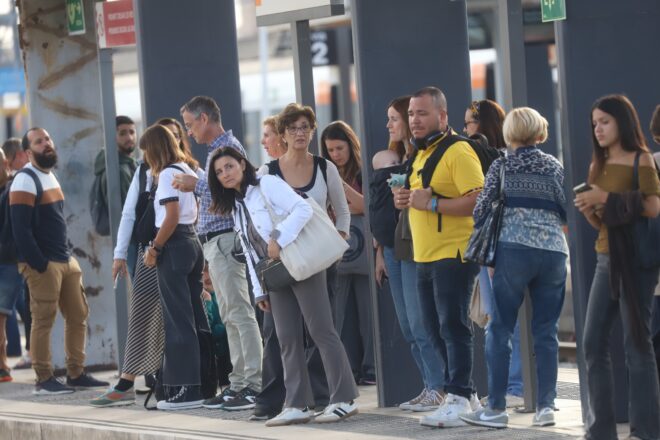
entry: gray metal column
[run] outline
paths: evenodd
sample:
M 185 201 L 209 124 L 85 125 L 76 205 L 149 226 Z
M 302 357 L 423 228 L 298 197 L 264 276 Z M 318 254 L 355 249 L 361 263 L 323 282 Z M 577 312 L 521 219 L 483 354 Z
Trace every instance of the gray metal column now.
M 241 140 L 243 131 L 237 43 L 234 4 L 234 0 L 187 0 L 183 2 L 176 0 L 134 0 L 136 32 L 144 124 L 149 125 L 161 117 L 179 117 L 179 108 L 194 95 L 205 95 L 213 97 L 219 103 L 224 128 L 233 130 L 234 135 Z M 206 158 L 206 149 L 192 148 L 204 164 Z
M 86 348 L 86 365 L 108 367 L 116 365 L 115 352 L 117 348 L 115 314 L 115 301 L 111 276 L 112 246 L 110 237 L 101 237 L 93 231 L 87 198 L 94 179 L 94 159 L 104 144 L 97 43 L 94 33 L 94 0 L 84 0 L 84 7 L 87 31 L 84 35 L 71 37 L 66 34 L 65 2 L 59 0 L 19 1 L 21 45 L 28 87 L 27 96 L 30 124 L 44 127 L 53 138 L 58 151 L 59 163 L 55 171 L 65 196 L 64 206 L 69 238 L 75 256 L 80 264 L 90 312 L 88 320 L 88 338 Z M 53 362 L 56 368 L 64 367 L 63 326 L 59 317 L 51 336 Z
M 116 111 L 114 91 L 113 68 L 113 49 L 99 49 L 99 67 L 100 97 L 102 109 L 103 131 L 104 143 L 107 147 L 105 153 L 109 221 L 111 234 L 111 241 L 114 249 L 117 242 L 117 234 L 122 212 L 120 181 L 119 152 L 116 146 Z M 127 281 L 125 277 L 118 279 L 114 290 L 117 326 L 117 341 L 118 363 L 119 368 L 123 365 L 128 326 L 128 308 Z
M 660 38 L 660 3 L 656 0 L 633 0 L 625 2 L 613 0 L 566 1 L 567 20 L 555 23 L 557 40 L 563 153 L 566 173 L 566 191 L 572 201 L 572 187 L 586 180 L 592 150 L 590 116 L 591 105 L 600 96 L 612 93 L 625 93 L 635 105 L 646 130 L 653 108 L 660 100 L 660 90 L 657 86 L 660 59 L 657 55 Z M 574 311 L 579 363 L 583 417 L 588 413 L 586 374 L 582 346 L 582 340 L 587 301 L 595 264 L 594 245 L 596 234 L 579 212 L 569 203 L 568 215 L 569 227 Z M 627 392 L 625 367 L 620 364 L 614 366 L 614 378 L 616 383 L 615 400 L 617 407 L 617 422 L 627 420 Z M 614 337 L 611 346 L 613 361 L 623 359 L 620 337 Z
M 549 124 L 549 136 L 547 141 L 539 146 L 540 150 L 559 158 L 559 143 L 558 136 L 559 132 L 557 124 L 554 85 L 552 77 L 552 72 L 549 64 L 548 51 L 549 46 L 546 44 L 525 44 L 525 50 L 526 72 L 528 92 L 528 103 L 527 105 L 539 111 L 547 120 Z
M 360 130 L 363 149 L 363 175 L 368 183 L 371 175 L 371 158 L 375 152 L 387 148 L 388 136 L 386 128 L 386 105 L 395 97 L 412 93 L 423 86 L 436 85 L 445 92 L 448 101 L 450 122 L 459 130 L 462 126 L 464 110 L 471 100 L 466 7 L 465 1 L 436 0 L 432 1 L 414 0 L 403 2 L 398 0 L 352 2 L 352 22 L 358 86 Z M 398 323 L 390 296 L 385 292 L 378 292 L 372 275 L 371 288 L 374 310 L 374 317 L 379 406 L 391 406 L 411 397 L 414 392 L 421 390 L 422 384 L 411 356 L 409 346 L 399 335 Z M 368 190 L 364 196 L 368 201 Z
M 309 21 L 306 20 L 291 22 L 291 34 L 295 82 L 296 86 L 296 98 L 299 103 L 310 107 L 315 110 L 315 99 L 312 60 L 310 30 Z M 318 135 L 317 129 L 317 136 L 313 138 L 309 150 L 314 154 L 319 154 Z
M 498 21 L 500 29 L 501 58 L 501 67 L 503 74 L 503 106 L 508 111 L 513 108 L 527 105 L 527 78 L 526 74 L 522 6 L 521 0 L 498 0 Z M 535 407 L 537 388 L 536 366 L 531 329 L 532 306 L 530 297 L 527 293 L 519 312 L 520 340 L 520 350 L 523 381 L 523 394 L 525 405 L 524 412 L 533 412 Z

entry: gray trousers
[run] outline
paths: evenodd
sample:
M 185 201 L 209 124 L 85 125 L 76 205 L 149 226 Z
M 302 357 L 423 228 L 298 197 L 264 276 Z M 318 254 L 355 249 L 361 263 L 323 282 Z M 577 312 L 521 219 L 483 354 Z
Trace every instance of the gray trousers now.
M 307 367 L 302 329 L 303 319 L 320 353 L 326 374 L 330 395 L 330 403 L 350 401 L 356 398 L 358 394 L 346 353 L 333 324 L 330 302 L 328 297 L 325 270 L 305 280 L 295 283 L 288 288 L 270 293 L 270 301 L 276 330 L 280 343 L 286 393 L 284 407 L 302 408 L 315 405 Z
M 200 385 L 200 351 L 196 328 L 209 328 L 201 301 L 202 285 L 201 278 L 204 262 L 201 245 L 192 226 L 179 225 L 164 247 L 157 261 L 158 281 L 162 306 L 165 332 L 165 346 L 163 364 L 163 384 L 167 386 Z
M 633 339 L 626 293 L 622 292 L 618 301 L 612 300 L 609 281 L 609 255 L 598 253 L 596 269 L 589 296 L 583 338 L 583 347 L 587 368 L 590 411 L 587 418 L 587 438 L 595 440 L 617 440 L 613 387 L 614 389 L 612 366 L 609 350 L 609 339 L 616 316 L 620 315 L 623 325 L 625 358 L 629 380 L 629 415 L 631 434 L 645 440 L 660 440 L 660 394 L 655 356 L 651 338 L 651 321 L 654 289 L 658 281 L 658 269 L 648 270 L 637 270 L 635 274 L 639 288 L 639 292 L 631 292 L 637 295 L 644 336 L 641 346 Z

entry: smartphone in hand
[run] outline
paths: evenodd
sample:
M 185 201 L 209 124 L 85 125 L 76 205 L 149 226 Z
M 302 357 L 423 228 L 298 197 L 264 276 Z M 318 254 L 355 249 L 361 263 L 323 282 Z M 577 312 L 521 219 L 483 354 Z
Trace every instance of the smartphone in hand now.
M 574 193 L 577 194 L 588 191 L 592 189 L 590 185 L 586 183 L 581 183 L 573 188 Z

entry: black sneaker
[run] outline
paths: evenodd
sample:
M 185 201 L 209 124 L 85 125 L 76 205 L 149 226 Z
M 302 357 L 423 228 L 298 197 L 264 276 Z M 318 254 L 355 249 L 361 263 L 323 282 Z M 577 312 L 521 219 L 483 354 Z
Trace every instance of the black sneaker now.
M 251 409 L 255 408 L 256 397 L 258 393 L 253 390 L 249 387 L 246 387 L 237 394 L 235 398 L 230 400 L 223 404 L 220 408 L 227 411 L 237 411 Z
M 93 388 L 102 387 L 107 387 L 110 385 L 109 382 L 101 381 L 96 379 L 87 373 L 83 372 L 81 375 L 74 379 L 68 376 L 67 375 L 66 384 L 70 387 L 77 389 Z
M 41 382 L 37 382 L 32 394 L 37 395 L 51 395 L 66 394 L 73 393 L 75 389 L 65 385 L 53 376 L 46 380 Z
M 250 421 L 265 421 L 270 419 L 278 415 L 281 411 L 281 409 L 277 410 L 267 407 L 256 404 L 254 410 L 252 414 L 249 418 Z
M 168 397 L 164 400 L 157 402 L 157 408 L 160 410 L 177 410 L 192 409 L 201 407 L 203 400 L 201 394 L 200 386 L 177 386 L 165 387 Z
M 213 409 L 217 409 L 221 407 L 225 403 L 235 398 L 238 394 L 238 392 L 232 390 L 228 386 L 223 392 L 215 397 L 205 400 L 202 405 L 204 408 Z

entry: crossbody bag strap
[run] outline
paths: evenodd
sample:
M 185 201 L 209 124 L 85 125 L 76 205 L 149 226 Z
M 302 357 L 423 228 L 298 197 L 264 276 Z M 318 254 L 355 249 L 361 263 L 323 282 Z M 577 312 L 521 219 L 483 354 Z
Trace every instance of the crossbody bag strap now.
M 639 163 L 641 154 L 642 153 L 638 151 L 635 156 L 633 167 L 633 190 L 638 190 L 639 188 Z
M 243 210 L 247 210 L 246 204 L 242 201 L 239 201 L 240 208 L 239 211 L 239 215 L 241 224 L 240 233 L 246 246 L 248 247 L 247 252 L 252 262 L 254 268 L 256 269 L 257 263 L 254 258 L 254 254 L 257 254 L 246 234 L 246 230 L 249 226 L 247 223 L 246 219 L 243 214 Z
M 499 201 L 500 199 L 503 203 L 505 199 L 504 187 L 505 183 L 506 165 L 506 159 L 504 156 L 503 158 L 500 171 L 500 175 L 499 196 Z

